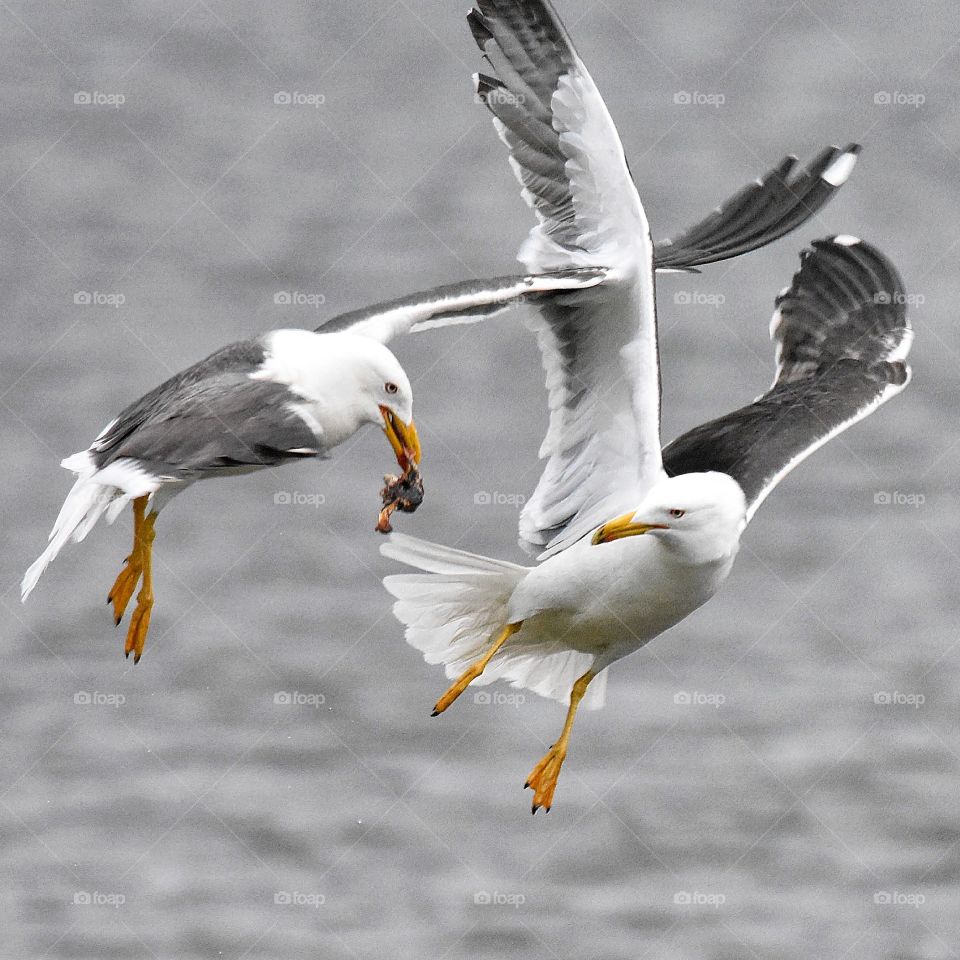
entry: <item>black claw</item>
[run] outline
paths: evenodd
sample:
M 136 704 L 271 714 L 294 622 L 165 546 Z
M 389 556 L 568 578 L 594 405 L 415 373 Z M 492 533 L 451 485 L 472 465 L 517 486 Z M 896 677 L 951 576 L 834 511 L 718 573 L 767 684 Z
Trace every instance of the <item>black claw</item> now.
M 524 784 L 523 789 L 528 789 L 530 786 L 529 781 L 526 781 Z
M 114 620 L 115 626 L 119 626 L 120 622 L 121 624 L 122 615 L 118 615 L 114 617 Z
M 435 709 L 431 712 L 430 717 L 435 717 L 440 715 L 441 711 Z
M 126 651 L 124 654 L 125 659 L 128 659 L 130 651 Z
M 134 665 L 138 664 L 140 662 L 141 656 L 140 654 L 136 654 L 134 658 Z

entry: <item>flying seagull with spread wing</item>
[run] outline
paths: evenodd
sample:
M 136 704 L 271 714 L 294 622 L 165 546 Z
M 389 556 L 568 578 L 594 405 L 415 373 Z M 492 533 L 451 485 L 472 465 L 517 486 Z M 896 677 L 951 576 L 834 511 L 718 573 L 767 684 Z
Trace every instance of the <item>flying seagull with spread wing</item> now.
M 783 177 L 772 176 L 748 189 L 678 241 L 655 247 L 612 120 L 556 14 L 546 0 L 481 0 L 470 27 L 499 77 L 478 80 L 538 222 L 519 255 L 529 270 L 605 266 L 604 283 L 541 303 L 535 321 L 547 377 L 551 421 L 540 453 L 548 463 L 520 518 L 520 542 L 541 553 L 533 568 L 491 559 L 395 534 L 381 552 L 426 572 L 385 578 L 408 641 L 455 681 L 434 706 L 442 714 L 470 683 L 508 682 L 569 705 L 561 736 L 527 777 L 535 810 L 550 808 L 578 705 L 602 705 L 607 667 L 673 626 L 712 596 L 731 570 L 743 530 L 769 491 L 801 460 L 904 388 L 910 376 L 905 361 L 911 342 L 901 282 L 892 264 L 876 249 L 854 237 L 833 236 L 805 251 L 791 286 L 778 297 L 771 333 L 777 344 L 777 370 L 773 386 L 752 404 L 700 426 L 661 450 L 659 369 L 654 288 L 656 264 L 684 270 L 754 248 L 785 233 L 808 215 L 810 198 L 826 198 L 850 173 L 857 150 L 834 151 L 811 165 L 795 194 Z
M 420 443 L 412 417 L 412 391 L 408 377 L 386 344 L 402 333 L 485 318 L 506 310 L 515 303 L 598 283 L 604 275 L 602 270 L 573 268 L 538 276 L 514 276 L 449 285 L 335 317 L 316 330 L 280 329 L 226 346 L 172 377 L 125 408 L 86 449 L 61 462 L 78 476 L 56 519 L 45 550 L 26 572 L 22 584 L 22 600 L 26 600 L 45 569 L 69 540 L 82 541 L 104 514 L 110 523 L 132 502 L 134 519 L 133 548 L 107 597 L 118 625 L 138 585 L 142 583 L 125 641 L 125 654 L 138 662 L 144 649 L 153 606 L 152 551 L 157 513 L 176 495 L 197 480 L 247 473 L 309 458 L 322 458 L 366 424 L 380 425 L 389 440 L 405 478 L 414 475 L 421 459 Z

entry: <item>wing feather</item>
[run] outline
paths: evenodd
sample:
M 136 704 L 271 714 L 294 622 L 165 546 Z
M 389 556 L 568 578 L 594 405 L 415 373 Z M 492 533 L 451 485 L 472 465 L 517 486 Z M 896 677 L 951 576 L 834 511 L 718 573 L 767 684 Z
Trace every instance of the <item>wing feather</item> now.
M 772 387 L 752 404 L 697 427 L 672 442 L 663 451 L 664 468 L 669 475 L 714 470 L 730 474 L 742 486 L 748 502 L 748 520 L 780 480 L 802 460 L 904 389 L 911 376 L 905 360 L 912 341 L 903 285 L 893 264 L 879 250 L 853 237 L 841 236 L 818 241 L 801 254 L 801 267 L 790 286 L 777 299 L 770 334 L 777 344 L 777 373 Z

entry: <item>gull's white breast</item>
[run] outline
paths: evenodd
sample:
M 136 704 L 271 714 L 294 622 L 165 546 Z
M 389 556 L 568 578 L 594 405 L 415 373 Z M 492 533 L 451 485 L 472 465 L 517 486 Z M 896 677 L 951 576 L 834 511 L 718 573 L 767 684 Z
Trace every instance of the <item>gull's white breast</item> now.
M 508 609 L 511 622 L 524 620 L 524 629 L 516 638 L 521 643 L 538 644 L 553 643 L 596 656 L 595 669 L 600 669 L 636 650 L 690 614 L 713 595 L 729 573 L 735 554 L 707 563 L 691 563 L 655 535 L 643 535 L 593 546 L 587 537 L 535 567 L 515 590 Z

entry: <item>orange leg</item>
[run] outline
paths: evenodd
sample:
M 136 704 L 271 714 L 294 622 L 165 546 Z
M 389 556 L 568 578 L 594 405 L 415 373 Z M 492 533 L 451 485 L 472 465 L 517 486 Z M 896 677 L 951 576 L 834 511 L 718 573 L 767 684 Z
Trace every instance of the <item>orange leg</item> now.
M 148 631 L 154 599 L 152 579 L 152 547 L 155 537 L 156 512 L 146 513 L 148 497 L 144 496 L 133 500 L 134 524 L 134 538 L 133 549 L 108 596 L 108 603 L 113 603 L 115 623 L 119 624 L 138 583 L 142 584 L 128 630 L 124 648 L 125 657 L 134 652 L 134 663 L 138 663 L 142 654 Z
M 146 497 L 133 500 L 134 528 L 133 546 L 130 555 L 126 558 L 124 565 L 108 595 L 107 602 L 113 605 L 115 625 L 119 625 L 130 599 L 135 591 L 143 573 L 142 556 L 142 536 L 146 507 Z
M 587 671 L 575 683 L 572 689 L 567 715 L 560 737 L 530 773 L 523 787 L 533 789 L 532 813 L 536 813 L 540 807 L 550 810 L 560 771 L 567 753 L 569 739 L 577 710 L 590 682 L 597 675 L 592 671 Z
M 449 688 L 437 702 L 431 715 L 436 716 L 445 711 L 463 692 L 472 681 L 480 676 L 493 657 L 509 638 L 521 628 L 523 621 L 507 625 L 501 632 L 484 656 L 465 671 Z

